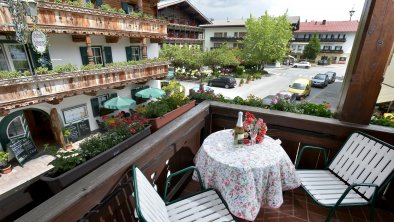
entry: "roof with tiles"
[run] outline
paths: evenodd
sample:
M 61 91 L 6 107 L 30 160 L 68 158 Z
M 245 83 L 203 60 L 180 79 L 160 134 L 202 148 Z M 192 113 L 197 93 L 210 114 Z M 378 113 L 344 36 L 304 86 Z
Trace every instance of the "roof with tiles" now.
M 356 32 L 358 27 L 359 22 L 357 21 L 328 21 L 324 20 L 322 21 L 318 21 L 302 22 L 301 21 L 299 30 L 296 31 L 296 33 L 305 32 L 317 32 L 321 33 L 328 32 Z

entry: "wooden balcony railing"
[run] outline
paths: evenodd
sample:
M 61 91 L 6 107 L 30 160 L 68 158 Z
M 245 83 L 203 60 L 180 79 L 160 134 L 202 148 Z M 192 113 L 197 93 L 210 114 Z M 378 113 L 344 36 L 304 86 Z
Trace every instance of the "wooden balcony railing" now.
M 293 161 L 298 148 L 305 144 L 322 146 L 328 148 L 330 159 L 334 155 L 349 135 L 355 131 L 363 131 L 389 143 L 394 143 L 394 133 L 390 128 L 375 126 L 368 126 L 348 123 L 328 118 L 317 117 L 244 106 L 205 101 L 148 137 L 73 184 L 20 218 L 16 221 L 76 221 L 97 204 L 123 179 L 128 178 L 130 166 L 134 164 L 138 165 L 152 182 L 157 185 L 159 193 L 163 193 L 165 179 L 169 170 L 173 172 L 186 166 L 193 164 L 193 158 L 205 137 L 215 131 L 235 126 L 238 110 L 253 112 L 257 117 L 262 117 L 268 125 L 268 135 L 276 139 L 280 139 L 285 150 Z M 131 208 L 130 199 L 133 191 L 122 192 L 130 198 L 117 199 L 112 202 L 106 202 L 101 206 L 103 210 L 94 211 L 93 214 L 106 214 L 107 220 L 112 220 L 117 214 L 123 215 L 120 208 Z M 307 159 L 303 159 L 304 167 L 320 165 L 321 159 L 318 153 L 305 153 Z M 380 204 L 393 203 L 394 190 L 392 185 L 386 193 L 385 200 L 380 199 Z M 105 209 L 111 203 L 112 218 Z M 128 209 L 131 216 L 134 210 Z M 130 189 L 130 181 L 127 189 Z
M 243 37 L 210 37 L 210 40 L 213 42 L 237 42 L 244 39 Z
M 163 78 L 167 75 L 169 62 L 153 62 L 140 65 L 129 65 L 131 66 L 104 68 L 95 70 L 83 71 L 78 71 L 67 73 L 40 75 L 36 76 L 10 79 L 0 80 L 0 111 L 4 112 L 13 108 L 26 106 L 42 102 L 55 102 L 69 96 L 79 94 L 96 92 L 101 89 L 121 87 L 131 83 L 144 82 L 153 79 Z
M 337 53 L 341 54 L 345 52 L 341 49 L 340 50 L 330 49 L 323 49 L 319 52 L 324 53 Z
M 346 42 L 346 38 L 320 38 L 320 42 Z M 312 39 L 310 38 L 295 38 L 289 41 L 293 42 L 308 42 Z
M 167 33 L 167 21 L 149 18 L 136 17 L 130 15 L 108 12 L 101 10 L 78 7 L 65 4 L 59 4 L 51 2 L 39 1 L 37 7 L 38 7 L 37 26 L 40 30 L 49 33 L 85 34 L 115 36 L 141 37 L 154 38 L 164 38 Z M 0 7 L 0 32 L 2 31 L 7 32 L 14 31 L 12 19 L 7 7 Z M 28 19 L 29 25 L 32 26 L 32 22 Z

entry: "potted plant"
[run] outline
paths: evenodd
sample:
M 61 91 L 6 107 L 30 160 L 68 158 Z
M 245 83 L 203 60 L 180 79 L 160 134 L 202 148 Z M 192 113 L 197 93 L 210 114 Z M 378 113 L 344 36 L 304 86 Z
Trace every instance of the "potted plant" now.
M 150 102 L 145 108 L 143 113 L 142 113 L 145 117 L 149 119 L 150 123 L 152 126 L 151 130 L 154 132 L 176 118 L 189 110 L 195 106 L 195 101 L 190 100 L 188 97 L 184 97 L 184 94 L 180 93 L 174 93 L 170 96 L 166 96 L 157 101 Z
M 41 176 L 40 179 L 45 182 L 53 193 L 57 193 L 72 183 L 95 169 L 125 150 L 131 147 L 138 142 L 151 134 L 150 127 L 147 120 L 144 118 L 135 114 L 129 117 L 124 117 L 121 113 L 116 116 L 103 116 L 102 119 L 108 130 L 107 132 L 90 136 L 79 143 L 79 149 L 75 149 L 68 151 L 60 151 L 57 149 L 52 150 L 50 153 L 56 157 L 51 163 L 54 167 L 51 171 Z
M 66 141 L 66 146 L 64 148 L 65 150 L 69 150 L 72 149 L 72 142 L 70 142 L 69 138 L 71 135 L 71 130 L 69 128 L 65 128 L 63 131 L 63 135 Z
M 12 171 L 12 167 L 10 163 L 8 161 L 9 153 L 4 151 L 0 151 L 0 169 L 3 174 L 7 174 L 11 172 Z

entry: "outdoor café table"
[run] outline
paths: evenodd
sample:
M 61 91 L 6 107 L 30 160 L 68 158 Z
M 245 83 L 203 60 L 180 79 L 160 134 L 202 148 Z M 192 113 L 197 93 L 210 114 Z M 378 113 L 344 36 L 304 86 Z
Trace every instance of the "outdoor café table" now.
M 283 202 L 282 192 L 299 187 L 301 183 L 296 173 L 295 168 L 289 157 L 280 145 L 280 140 L 275 140 L 265 135 L 263 143 L 252 145 L 234 145 L 232 133 L 232 129 L 215 132 L 208 136 L 204 141 L 195 158 L 195 163 L 200 172 L 205 187 L 214 188 L 220 191 L 221 194 L 227 203 L 231 212 L 237 217 L 251 221 L 255 219 L 261 207 L 279 208 Z

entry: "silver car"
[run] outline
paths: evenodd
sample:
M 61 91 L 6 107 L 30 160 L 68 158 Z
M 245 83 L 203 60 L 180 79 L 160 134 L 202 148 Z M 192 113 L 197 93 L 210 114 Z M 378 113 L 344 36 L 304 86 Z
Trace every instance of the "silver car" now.
M 324 88 L 328 85 L 329 81 L 329 78 L 327 74 L 319 74 L 321 73 L 318 74 L 312 78 L 312 86 L 315 87 L 319 87 Z

